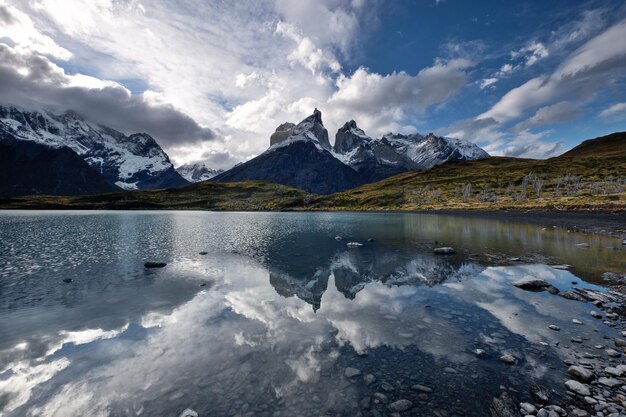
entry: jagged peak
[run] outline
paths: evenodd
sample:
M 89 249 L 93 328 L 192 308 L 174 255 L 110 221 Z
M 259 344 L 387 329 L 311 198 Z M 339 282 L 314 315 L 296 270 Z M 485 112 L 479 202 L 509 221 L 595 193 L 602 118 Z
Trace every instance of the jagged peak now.
M 289 142 L 302 140 L 314 142 L 322 148 L 327 150 L 331 149 L 330 143 L 328 139 L 328 133 L 326 129 L 323 125 L 321 113 L 316 107 L 312 114 L 307 117 L 295 126 L 291 123 L 282 123 L 270 137 L 270 150 L 276 145 L 286 144 Z

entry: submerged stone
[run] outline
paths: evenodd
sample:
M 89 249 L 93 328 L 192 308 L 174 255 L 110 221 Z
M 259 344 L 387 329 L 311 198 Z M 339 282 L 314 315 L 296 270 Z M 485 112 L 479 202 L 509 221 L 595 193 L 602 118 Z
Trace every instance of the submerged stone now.
M 164 262 L 145 262 L 144 265 L 147 268 L 162 268 L 166 266 L 168 264 Z

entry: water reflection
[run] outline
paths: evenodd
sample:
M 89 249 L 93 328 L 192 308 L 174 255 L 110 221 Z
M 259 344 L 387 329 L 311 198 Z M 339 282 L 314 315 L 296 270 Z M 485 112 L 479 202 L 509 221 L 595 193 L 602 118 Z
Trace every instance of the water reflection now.
M 538 228 L 529 229 L 532 236 L 516 239 L 525 229 L 509 225 L 464 225 L 430 217 L 314 214 L 310 215 L 227 213 L 128 213 L 75 215 L 15 214 L 0 216 L 3 252 L 0 256 L 0 404 L 1 415 L 120 416 L 124 415 L 175 416 L 190 406 L 202 416 L 241 415 L 375 415 L 387 413 L 386 405 L 372 402 L 374 392 L 384 393 L 391 401 L 405 397 L 414 403 L 414 412 L 426 414 L 436 410 L 482 416 L 501 385 L 522 391 L 531 378 L 561 391 L 562 361 L 574 353 L 555 344 L 566 345 L 572 335 L 584 328 L 591 347 L 612 331 L 588 315 L 589 305 L 544 293 L 529 293 L 513 287 L 509 282 L 525 275 L 541 276 L 564 291 L 578 276 L 540 264 L 494 266 L 467 255 L 488 249 L 495 253 L 530 252 L 538 248 L 550 255 L 563 247 L 544 236 L 537 244 Z M 430 252 L 434 240 L 454 244 L 460 250 L 457 256 L 439 257 Z M 141 266 L 146 259 L 166 260 L 170 263 L 163 270 L 147 271 Z M 592 246 L 591 250 L 618 267 L 624 260 Z M 68 230 L 101 231 L 93 242 Z M 502 353 L 514 354 L 518 363 L 512 367 L 497 360 Z M 434 390 L 426 396 L 410 387 L 418 383 Z M 358 368 L 362 375 L 347 379 L 344 368 Z M 347 240 L 363 241 L 363 248 L 346 248 Z M 478 360 L 471 351 L 485 348 L 487 356 Z M 507 231 L 512 239 L 487 238 Z M 562 332 L 549 331 L 547 324 L 559 324 Z M 575 316 L 585 323 L 583 327 L 570 324 Z M 75 280 L 67 286 L 60 278 L 70 276 Z M 338 233 L 347 239 L 333 240 Z M 44 226 L 50 234 L 38 232 Z

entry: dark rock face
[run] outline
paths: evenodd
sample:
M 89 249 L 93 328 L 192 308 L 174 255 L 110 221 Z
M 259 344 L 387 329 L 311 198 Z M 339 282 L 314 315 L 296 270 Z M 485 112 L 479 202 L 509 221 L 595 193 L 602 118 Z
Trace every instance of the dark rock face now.
M 294 127 L 291 135 L 288 139 L 295 139 L 316 140 L 322 148 L 329 151 L 332 149 L 330 144 L 327 130 L 323 125 L 321 113 L 317 108 L 315 108 L 313 114 L 305 119 Z
M 290 122 L 286 122 L 278 126 L 276 130 L 270 137 L 270 146 L 285 141 L 293 132 L 293 130 L 296 125 Z
M 53 148 L 37 143 L 8 138 L 0 132 L 0 195 L 8 196 L 31 195 L 92 195 L 118 191 L 119 188 L 108 183 L 103 176 L 91 167 L 72 150 L 66 147 Z
M 351 120 L 345 123 L 343 127 L 338 130 L 335 137 L 334 152 L 343 154 L 351 151 L 362 145 L 366 144 L 372 139 L 365 135 L 364 131 L 358 128 L 355 120 Z
M 251 180 L 262 180 L 291 186 L 317 194 L 329 194 L 355 187 L 363 183 L 356 171 L 339 160 L 332 154 L 327 132 L 322 123 L 321 112 L 315 108 L 314 113 L 292 128 L 290 136 L 275 144 L 262 154 L 214 178 L 215 181 L 229 182 Z
M 420 168 L 412 160 L 397 152 L 388 142 L 381 140 L 375 140 L 367 136 L 362 129 L 358 128 L 355 121 L 351 120 L 338 130 L 335 141 L 334 152 L 347 164 L 358 172 L 363 183 L 367 183 L 377 181 L 410 170 Z
M 287 145 L 264 153 L 249 161 L 237 166 L 214 178 L 215 181 L 230 182 L 250 180 L 262 180 L 291 186 L 318 194 L 329 194 L 358 186 L 361 182 L 359 176 L 354 170 L 335 158 L 329 151 L 321 150 L 313 143 L 309 141 L 295 141 Z

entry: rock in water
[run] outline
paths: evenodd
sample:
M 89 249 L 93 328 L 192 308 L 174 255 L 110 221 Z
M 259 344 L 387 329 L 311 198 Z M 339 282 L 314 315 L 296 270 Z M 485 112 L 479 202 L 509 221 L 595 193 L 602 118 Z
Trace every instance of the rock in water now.
M 363 244 L 356 242 L 349 242 L 345 245 L 352 248 L 358 247 L 362 247 L 363 245 Z
M 436 248 L 433 250 L 434 254 L 443 255 L 450 255 L 455 253 L 455 252 L 454 248 L 450 247 L 438 247 L 440 248 Z
M 352 367 L 348 367 L 344 369 L 344 374 L 347 378 L 351 378 L 356 376 L 361 375 L 361 371 L 358 369 Z
M 64 278 L 63 281 L 65 283 L 71 283 L 72 281 L 72 279 L 70 278 Z
M 512 284 L 517 287 L 522 289 L 529 290 L 542 290 L 550 286 L 548 282 L 540 278 L 535 277 L 527 275 L 522 278 L 513 282 Z
M 515 402 L 511 398 L 507 392 L 503 392 L 498 398 L 493 398 L 490 408 L 490 412 L 492 417 L 518 417 L 520 414 Z
M 516 360 L 515 359 L 512 355 L 508 354 L 503 354 L 500 358 L 501 361 L 505 363 L 510 365 L 515 364 Z
M 389 405 L 389 409 L 396 412 L 402 412 L 408 410 L 412 408 L 413 404 L 412 402 L 406 399 L 401 399 L 394 402 Z
M 197 417 L 199 416 L 197 412 L 194 410 L 190 408 L 188 408 L 179 414 L 179 417 Z
M 147 268 L 162 268 L 166 266 L 168 264 L 164 262 L 145 262 L 144 265 Z

